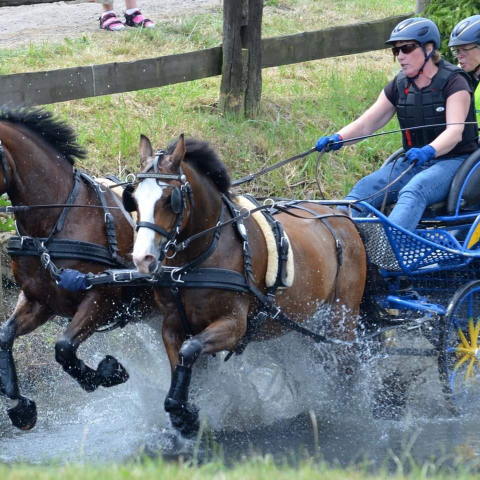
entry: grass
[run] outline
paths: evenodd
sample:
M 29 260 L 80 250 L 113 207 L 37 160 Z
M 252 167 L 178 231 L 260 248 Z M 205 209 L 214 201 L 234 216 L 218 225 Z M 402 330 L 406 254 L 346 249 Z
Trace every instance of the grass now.
M 344 469 L 329 467 L 325 464 L 306 461 L 300 467 L 294 468 L 285 463 L 279 465 L 269 456 L 264 457 L 254 456 L 251 460 L 240 463 L 232 467 L 226 467 L 224 463 L 217 460 L 199 466 L 193 461 L 173 463 L 167 463 L 160 459 L 154 460 L 146 459 L 141 462 L 102 466 L 78 465 L 35 467 L 20 465 L 14 467 L 0 466 L 0 477 L 4 480 L 62 480 L 66 478 L 74 480 L 127 480 L 131 479 L 146 480 L 161 478 L 163 480 L 284 480 L 360 480 L 402 480 L 406 479 L 421 480 L 432 478 L 439 480 L 446 480 L 453 478 L 460 480 L 472 480 L 478 478 L 478 474 L 474 469 L 462 468 L 439 472 L 433 463 L 427 463 L 423 466 L 414 466 L 408 474 L 404 473 L 403 468 L 398 468 L 396 472 L 389 472 L 385 470 L 375 474 L 368 473 L 368 462 L 364 467 Z
M 125 172 L 137 170 L 137 146 L 140 133 L 148 135 L 156 147 L 164 147 L 168 141 L 181 133 L 209 141 L 220 152 L 234 179 L 311 148 L 318 136 L 334 132 L 363 112 L 373 101 L 398 68 L 385 50 L 263 70 L 262 110 L 255 119 L 221 115 L 217 107 L 220 79 L 214 78 L 142 91 L 82 100 L 47 106 L 77 129 L 81 143 L 89 149 L 89 159 L 81 163 L 80 167 L 96 175 L 112 173 L 122 176 Z M 222 27 L 222 12 L 217 8 L 206 13 L 170 18 L 153 31 L 130 31 L 112 37 L 104 32 L 67 39 L 58 43 L 43 43 L 14 48 L 0 49 L 0 74 L 35 71 L 115 61 L 127 61 L 212 47 L 221 43 Z M 264 37 L 295 33 L 359 21 L 365 21 L 413 11 L 415 0 L 358 0 L 323 2 L 316 0 L 270 0 L 265 3 L 263 33 Z M 321 183 L 329 198 L 342 197 L 360 177 L 377 167 L 400 143 L 400 137 L 390 135 L 366 141 L 323 157 Z M 270 195 L 317 198 L 318 194 L 313 178 L 315 157 L 311 156 L 306 162 L 300 161 L 244 187 L 244 191 L 263 196 Z M 386 129 L 393 129 L 397 122 L 392 122 Z

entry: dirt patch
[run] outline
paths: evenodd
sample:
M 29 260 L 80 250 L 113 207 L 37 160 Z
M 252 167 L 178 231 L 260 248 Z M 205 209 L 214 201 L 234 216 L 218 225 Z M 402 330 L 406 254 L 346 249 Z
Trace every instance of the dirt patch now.
M 63 2 L 32 5 L 14 7 L 6 7 L 0 8 L 0 49 L 9 46 L 48 41 L 60 41 L 66 37 L 75 37 L 84 34 L 96 33 L 105 35 L 120 34 L 100 30 L 98 19 L 102 11 L 102 5 L 95 3 L 88 3 L 74 4 Z M 205 11 L 211 8 L 220 8 L 224 0 L 138 0 L 138 6 L 146 16 L 156 22 L 165 22 L 171 17 L 192 12 L 196 13 Z M 125 2 L 121 0 L 115 0 L 115 9 L 118 16 L 122 19 L 125 8 Z

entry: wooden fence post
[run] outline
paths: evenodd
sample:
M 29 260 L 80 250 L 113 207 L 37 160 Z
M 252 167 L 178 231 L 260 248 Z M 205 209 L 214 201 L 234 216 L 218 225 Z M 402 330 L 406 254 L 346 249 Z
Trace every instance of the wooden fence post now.
M 416 4 L 415 13 L 418 14 L 423 12 L 426 8 L 430 2 L 430 0 L 416 0 Z
M 221 84 L 219 104 L 222 111 L 249 115 L 253 116 L 257 112 L 260 100 L 262 84 L 261 75 L 261 28 L 263 8 L 263 0 L 224 0 L 223 51 L 222 79 Z

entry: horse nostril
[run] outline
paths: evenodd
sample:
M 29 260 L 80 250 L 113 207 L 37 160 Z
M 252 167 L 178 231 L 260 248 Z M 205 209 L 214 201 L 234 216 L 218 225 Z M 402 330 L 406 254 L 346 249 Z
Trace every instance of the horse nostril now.
M 146 259 L 147 261 L 150 260 L 150 262 L 148 266 L 149 272 L 151 273 L 155 272 L 158 263 L 156 259 L 152 256 L 148 256 Z

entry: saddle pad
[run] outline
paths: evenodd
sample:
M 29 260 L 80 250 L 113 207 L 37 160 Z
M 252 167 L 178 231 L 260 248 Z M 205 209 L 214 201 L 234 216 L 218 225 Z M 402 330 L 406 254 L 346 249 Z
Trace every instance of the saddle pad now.
M 266 275 L 265 279 L 267 288 L 274 285 L 278 274 L 279 257 L 274 233 L 267 220 L 262 213 L 259 211 L 252 214 L 252 217 L 257 223 L 264 236 L 266 242 L 268 255 Z M 288 241 L 290 246 L 288 253 L 287 264 L 287 271 L 286 286 L 290 286 L 293 284 L 294 276 L 294 263 L 293 252 L 290 241 L 285 230 L 284 234 Z M 257 207 L 248 199 L 242 196 L 237 196 L 234 200 L 238 205 L 249 210 L 252 210 Z

